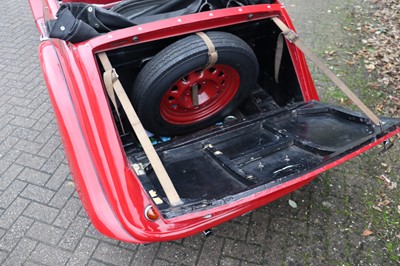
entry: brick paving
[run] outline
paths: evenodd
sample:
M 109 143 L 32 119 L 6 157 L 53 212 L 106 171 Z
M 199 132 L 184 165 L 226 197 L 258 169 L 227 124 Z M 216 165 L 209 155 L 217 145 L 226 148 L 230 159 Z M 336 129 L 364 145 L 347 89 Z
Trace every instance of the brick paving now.
M 215 228 L 213 236 L 207 238 L 198 235 L 177 241 L 144 245 L 136 245 L 119 242 L 103 236 L 94 229 L 84 211 L 74 189 L 38 61 L 37 50 L 39 38 L 26 0 L 3 0 L 0 12 L 0 223 L 0 265 L 7 265 L 184 265 L 237 265 L 368 264 L 387 265 L 391 263 L 381 253 L 382 246 L 377 238 L 366 240 L 360 235 L 366 223 L 358 216 L 353 216 L 352 212 L 363 212 L 361 204 L 365 188 L 371 185 L 368 172 L 361 159 L 356 159 L 342 167 L 324 174 L 308 186 L 269 205 Z M 325 1 L 313 1 L 314 12 L 306 9 L 302 1 L 291 1 L 287 6 L 290 12 L 300 12 L 294 14 L 299 29 L 311 37 L 315 32 L 313 21 L 319 20 L 316 10 L 325 15 L 332 5 L 333 12 L 343 11 L 343 3 L 339 11 L 334 9 L 334 3 L 329 4 Z M 288 203 L 289 198 L 297 202 L 298 208 L 291 208 Z M 324 40 L 312 42 L 314 48 Z M 380 162 L 373 161 L 378 168 Z

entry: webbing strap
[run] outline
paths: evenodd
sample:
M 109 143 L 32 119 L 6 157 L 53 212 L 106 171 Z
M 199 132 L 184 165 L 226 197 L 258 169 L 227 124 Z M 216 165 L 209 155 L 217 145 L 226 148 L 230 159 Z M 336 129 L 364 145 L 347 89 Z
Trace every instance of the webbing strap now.
M 117 77 L 118 79 L 118 75 L 116 74 L 114 69 L 110 69 L 112 70 L 105 71 L 103 74 L 103 78 L 106 88 L 107 93 L 116 111 L 121 128 L 123 133 L 125 134 L 125 131 L 121 118 L 118 108 L 117 102 L 115 96 L 115 95 L 112 84 L 115 82 L 114 77 Z
M 284 40 L 283 33 L 280 33 L 278 36 L 277 42 L 275 55 L 274 74 L 275 81 L 278 85 L 279 81 L 279 75 L 282 58 L 283 54 L 284 44 Z
M 180 198 L 164 166 L 149 139 L 146 132 L 129 99 L 120 81 L 116 72 L 112 67 L 112 66 L 105 52 L 98 54 L 100 60 L 105 70 L 104 76 L 105 80 L 104 81 L 107 91 L 114 91 L 119 100 L 138 139 L 151 165 L 171 205 L 174 206 L 179 205 L 183 203 Z M 110 96 L 112 101 L 114 101 Z
M 318 57 L 313 54 L 311 50 L 307 48 L 299 38 L 297 34 L 286 26 L 278 17 L 273 17 L 272 19 L 275 23 L 281 30 L 284 35 L 289 41 L 297 46 L 317 67 L 341 90 L 346 94 L 349 99 L 351 99 L 356 106 L 375 124 L 379 126 L 381 125 L 381 121 L 355 94 L 351 91 L 347 85 L 336 76 Z
M 202 39 L 205 43 L 208 49 L 208 57 L 209 55 L 207 66 L 206 64 L 205 69 L 208 69 L 212 67 L 218 60 L 218 54 L 212 41 L 208 36 L 208 35 L 203 32 L 198 32 L 196 33 L 199 37 L 203 38 Z

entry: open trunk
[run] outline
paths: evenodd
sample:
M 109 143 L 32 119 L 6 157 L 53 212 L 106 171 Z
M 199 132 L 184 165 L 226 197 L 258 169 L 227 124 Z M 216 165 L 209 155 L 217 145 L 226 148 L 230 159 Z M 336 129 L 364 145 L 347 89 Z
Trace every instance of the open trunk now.
M 157 144 L 156 148 L 184 204 L 180 209 L 172 208 L 167 204 L 165 195 L 145 155 L 136 144 L 132 135 L 122 136 L 128 158 L 146 190 L 152 193 L 156 192 L 164 203 L 158 202 L 158 207 L 164 216 L 168 218 L 206 208 L 225 204 L 294 179 L 314 171 L 355 151 L 375 141 L 384 134 L 359 114 L 317 102 L 299 103 L 255 115 L 239 121 L 229 121 L 195 134 L 175 138 L 168 142 Z M 399 121 L 394 119 L 382 119 L 384 132 L 392 131 L 399 125 Z
M 257 88 L 253 89 L 247 100 L 231 114 L 212 126 L 193 133 L 169 138 L 153 136 L 152 141 L 183 203 L 179 208 L 171 207 L 159 182 L 133 132 L 121 133 L 121 139 L 128 159 L 145 189 L 166 219 L 226 204 L 308 174 L 320 172 L 329 164 L 339 160 L 373 142 L 400 126 L 400 121 L 395 119 L 382 119 L 382 127 L 376 126 L 362 114 L 314 101 L 304 101 L 305 89 L 300 88 L 298 77 L 302 72 L 297 72 L 287 45 L 285 44 L 278 84 L 273 78 L 275 47 L 279 31 L 269 19 L 261 21 L 214 29 L 235 34 L 248 43 L 254 51 L 260 65 L 260 74 Z M 160 50 L 184 36 L 165 39 L 112 51 L 108 53 L 128 93 L 139 71 Z M 123 115 L 125 129 L 130 127 Z

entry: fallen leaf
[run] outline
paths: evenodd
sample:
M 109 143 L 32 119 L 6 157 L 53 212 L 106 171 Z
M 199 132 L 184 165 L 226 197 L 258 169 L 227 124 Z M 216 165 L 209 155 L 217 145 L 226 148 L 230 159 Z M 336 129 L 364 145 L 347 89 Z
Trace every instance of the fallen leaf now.
M 376 68 L 374 64 L 369 64 L 365 66 L 368 71 L 371 71 L 375 69 Z
M 390 200 L 386 199 L 378 203 L 378 206 L 386 206 L 390 204 L 392 202 Z
M 400 239 L 400 234 L 397 234 L 396 237 Z
M 298 207 L 296 202 L 290 199 L 289 200 L 288 202 L 289 204 L 292 208 L 297 208 Z
M 391 184 L 386 187 L 390 190 L 392 190 L 397 188 L 397 182 L 392 182 Z
M 365 232 L 362 233 L 363 236 L 369 236 L 373 234 L 373 232 L 367 229 L 363 231 Z
M 382 209 L 374 205 L 373 204 L 372 208 L 380 212 L 382 212 Z

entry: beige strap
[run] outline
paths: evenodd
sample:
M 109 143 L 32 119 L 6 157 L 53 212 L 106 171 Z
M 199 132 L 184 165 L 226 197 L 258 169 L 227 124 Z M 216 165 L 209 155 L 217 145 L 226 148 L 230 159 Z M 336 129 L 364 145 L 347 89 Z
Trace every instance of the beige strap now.
M 183 203 L 180 198 L 164 166 L 149 139 L 146 132 L 129 99 L 118 78 L 116 71 L 112 67 L 112 66 L 105 52 L 98 54 L 99 58 L 108 76 L 112 77 L 105 80 L 105 84 L 107 91 L 114 90 L 122 106 L 143 149 L 148 158 L 159 181 L 171 205 L 174 206 L 179 205 Z
M 273 17 L 272 19 L 275 23 L 282 31 L 285 36 L 288 40 L 296 45 L 320 70 L 337 86 L 352 100 L 355 105 L 357 105 L 360 110 L 375 124 L 379 126 L 381 125 L 381 121 L 354 93 L 350 90 L 346 84 L 342 81 L 316 56 L 299 40 L 298 36 L 295 32 L 290 29 L 277 17 Z
M 283 33 L 280 33 L 278 37 L 277 42 L 275 54 L 275 60 L 274 69 L 275 73 L 274 74 L 275 81 L 278 85 L 279 81 L 279 75 L 281 63 L 283 55 L 284 43 Z
M 113 104 L 114 108 L 116 111 L 120 125 L 121 125 L 122 132 L 125 134 L 125 130 L 123 125 L 116 100 L 115 95 L 112 84 L 115 82 L 114 77 L 117 77 L 118 79 L 118 75 L 115 73 L 115 69 L 110 69 L 112 70 L 105 71 L 103 74 L 103 78 L 106 88 L 107 93 L 109 97 Z
M 202 38 L 202 39 L 205 43 L 208 49 L 208 53 L 209 59 L 207 64 L 205 67 L 205 69 L 209 69 L 210 68 L 217 62 L 218 58 L 218 54 L 212 41 L 208 36 L 208 35 L 203 32 L 199 32 L 195 33 L 200 37 Z

